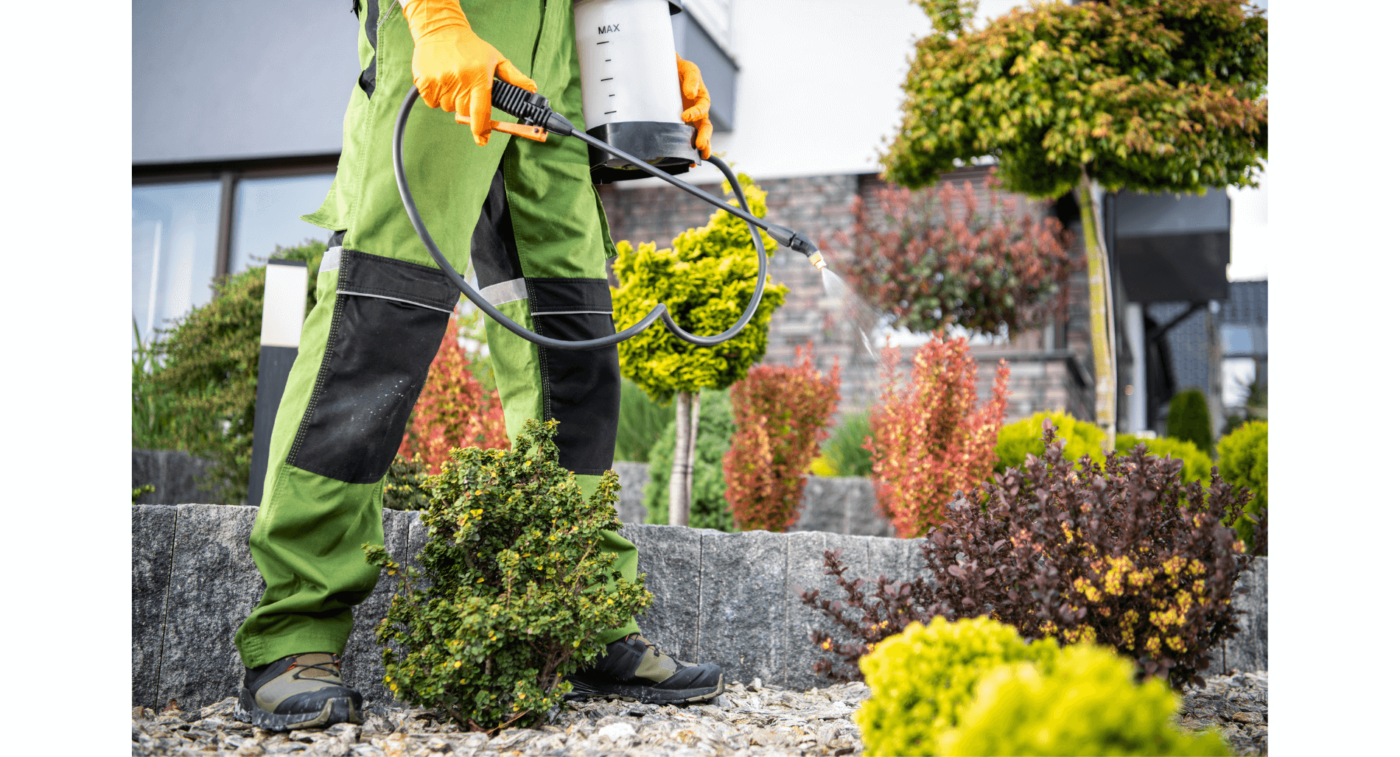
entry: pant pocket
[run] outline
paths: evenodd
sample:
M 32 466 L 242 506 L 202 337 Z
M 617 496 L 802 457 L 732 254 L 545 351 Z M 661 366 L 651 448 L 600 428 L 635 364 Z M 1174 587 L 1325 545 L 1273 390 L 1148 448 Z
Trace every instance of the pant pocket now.
M 330 332 L 315 386 L 287 460 L 290 465 L 335 480 L 353 484 L 374 483 L 383 478 L 399 447 L 407 420 L 420 393 L 459 294 L 440 270 L 350 250 L 340 251 L 335 307 Z

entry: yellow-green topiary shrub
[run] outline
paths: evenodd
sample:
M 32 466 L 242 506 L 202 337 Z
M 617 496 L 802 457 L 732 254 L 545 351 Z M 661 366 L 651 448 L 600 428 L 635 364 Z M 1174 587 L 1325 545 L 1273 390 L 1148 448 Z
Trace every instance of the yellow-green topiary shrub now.
M 993 669 L 1011 662 L 1027 662 L 1037 665 L 1051 665 L 1059 649 L 1050 638 L 1028 643 L 1011 627 L 983 617 L 951 623 L 936 616 L 927 627 L 916 622 L 874 647 L 859 663 L 872 694 L 853 717 L 861 729 L 866 755 L 932 755 L 940 733 L 956 726 L 973 698 L 979 680 Z
M 1028 453 L 1042 459 L 1045 453 L 1045 446 L 1042 437 L 1044 420 L 1051 417 L 1056 427 L 1056 438 L 1065 440 L 1064 458 L 1078 463 L 1081 457 L 1087 454 L 1096 462 L 1102 464 L 1106 458 L 1103 449 L 1104 433 L 1091 422 L 1081 421 L 1066 413 L 1058 412 L 1040 412 L 1014 423 L 1003 425 L 999 432 L 995 451 L 998 459 L 994 469 L 998 473 L 1004 473 L 1008 468 L 1024 466 Z
M 1160 678 L 1147 678 L 1141 685 L 1135 684 L 1133 664 L 1101 646 L 1077 645 L 1065 648 L 1047 672 L 1028 662 L 1002 666 L 988 672 L 977 685 L 975 696 L 963 710 L 960 725 L 937 736 L 936 753 L 950 757 L 994 755 L 1228 755 L 1232 754 L 1217 730 L 1194 734 L 1179 730 L 1172 722 L 1180 702 Z

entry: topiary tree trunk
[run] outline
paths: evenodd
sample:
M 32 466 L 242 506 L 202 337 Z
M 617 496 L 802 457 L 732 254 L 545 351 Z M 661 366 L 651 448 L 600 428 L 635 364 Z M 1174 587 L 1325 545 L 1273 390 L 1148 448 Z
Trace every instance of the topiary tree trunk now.
M 1080 208 L 1085 243 L 1090 302 L 1091 341 L 1095 376 L 1095 419 L 1097 425 L 1104 433 L 1103 449 L 1105 453 L 1114 449 L 1117 411 L 1116 404 L 1116 344 L 1111 335 L 1115 333 L 1113 318 L 1112 289 L 1108 282 L 1109 263 L 1100 226 L 1101 213 L 1097 193 L 1086 171 L 1081 170 L 1081 179 L 1076 189 Z

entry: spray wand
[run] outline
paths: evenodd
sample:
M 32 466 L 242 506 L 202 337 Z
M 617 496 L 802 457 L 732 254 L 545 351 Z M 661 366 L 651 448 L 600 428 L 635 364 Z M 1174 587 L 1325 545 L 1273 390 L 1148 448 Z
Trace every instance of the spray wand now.
M 567 350 L 592 350 L 615 345 L 640 333 L 660 319 L 669 331 L 684 341 L 701 346 L 715 346 L 735 336 L 749 323 L 761 300 L 767 272 L 767 258 L 758 228 L 766 231 L 780 244 L 804 255 L 819 271 L 827 266 L 819 250 L 807 237 L 791 229 L 762 220 L 751 213 L 738 181 L 729 166 L 716 156 L 705 159 L 721 171 L 734 189 L 739 204 L 737 208 L 716 197 L 653 166 L 646 161 L 579 130 L 566 118 L 554 112 L 545 97 L 497 79 L 492 88 L 492 106 L 521 120 L 519 124 L 492 122 L 493 129 L 542 142 L 551 134 L 574 137 L 743 220 L 749 227 L 758 257 L 758 272 L 753 294 L 745 310 L 735 324 L 720 334 L 708 337 L 691 334 L 674 322 L 664 303 L 660 303 L 636 324 L 611 336 L 585 340 L 559 340 L 537 334 L 506 316 L 488 302 L 454 269 L 432 239 L 417 209 L 407 182 L 403 159 L 404 132 L 413 104 L 420 97 L 417 88 L 410 88 L 396 118 L 393 143 L 393 169 L 403 204 L 416 233 L 444 273 L 473 304 L 514 334 L 541 346 Z

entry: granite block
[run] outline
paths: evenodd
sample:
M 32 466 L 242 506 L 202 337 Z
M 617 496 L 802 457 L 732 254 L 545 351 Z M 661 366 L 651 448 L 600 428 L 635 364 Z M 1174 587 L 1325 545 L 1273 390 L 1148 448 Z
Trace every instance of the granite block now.
M 374 591 L 364 602 L 352 609 L 354 624 L 344 652 L 341 677 L 364 696 L 367 704 L 391 705 L 394 696 L 382 683 L 385 673 L 382 661 L 382 648 L 375 638 L 376 627 L 388 612 L 391 600 L 399 585 L 398 576 L 388 577 L 381 572 Z M 385 546 L 394 559 L 402 564 L 407 555 L 410 524 L 418 519 L 417 511 L 383 510 Z
M 132 705 L 156 708 L 161 704 L 158 699 L 162 636 L 164 631 L 167 595 L 170 579 L 177 511 L 174 507 L 154 505 L 139 505 L 132 508 L 131 544 L 132 548 L 131 632 L 132 644 Z
M 132 483 L 133 489 L 146 485 L 154 485 L 155 491 L 143 495 L 136 500 L 136 504 L 159 504 L 212 503 L 218 501 L 206 486 L 205 477 L 213 462 L 174 450 L 148 450 L 132 449 Z
M 620 488 L 615 506 L 622 523 L 642 523 L 646 521 L 647 512 L 643 500 L 643 489 L 649 478 L 648 464 L 636 462 L 615 462 L 612 469 L 618 473 Z
M 839 551 L 841 563 L 848 568 L 844 575 L 849 582 L 864 578 L 869 583 L 871 576 L 870 564 L 872 537 L 835 534 L 825 534 L 823 548 L 814 566 L 805 562 L 796 563 L 802 572 L 789 577 L 789 585 L 818 589 L 820 598 L 846 602 L 846 594 L 837 586 L 835 577 L 825 574 L 824 552 Z M 811 642 L 811 632 L 820 627 L 840 640 L 849 640 L 844 631 L 818 610 L 802 606 L 794 593 L 794 603 L 789 613 L 790 639 L 788 654 L 795 658 L 791 665 L 790 688 L 804 688 L 831 685 L 832 679 L 816 674 L 811 667 L 820 659 L 839 660 L 833 655 L 820 650 Z M 859 613 L 857 609 L 848 609 L 846 613 Z
M 260 598 L 265 586 L 247 546 L 257 508 L 244 506 L 181 505 L 177 508 L 173 544 L 173 556 L 160 663 L 158 703 L 167 703 L 173 699 L 186 711 L 211 704 L 238 693 L 244 670 L 233 642 L 234 634 Z
M 706 530 L 658 525 L 629 524 L 619 533 L 638 547 L 638 574 L 643 576 L 644 586 L 653 596 L 652 605 L 637 617 L 638 625 L 648 640 L 679 660 L 691 662 L 708 662 L 698 659 L 699 611 L 702 565 L 701 560 L 702 534 L 717 533 Z
M 1232 600 L 1242 612 L 1239 619 L 1240 632 L 1225 644 L 1224 669 L 1246 672 L 1267 670 L 1267 593 L 1267 557 L 1255 558 L 1251 567 L 1242 573 L 1237 582 L 1237 592 Z
M 889 537 L 895 537 L 896 533 L 892 524 L 880 510 L 876 497 L 873 482 L 867 478 L 849 478 L 850 493 L 847 500 L 847 534 Z
M 802 505 L 797 522 L 790 528 L 791 532 L 823 532 L 843 534 L 848 532 L 847 515 L 847 498 L 849 491 L 846 479 L 815 476 L 809 476 L 803 492 Z
M 783 670 L 784 634 L 786 626 L 786 557 L 787 535 L 761 531 L 732 534 L 703 530 L 701 536 L 702 575 L 700 585 L 698 662 L 715 662 L 723 667 L 727 681 L 748 681 L 755 677 L 777 682 Z
M 786 590 L 785 595 L 786 615 L 784 637 L 784 667 L 776 682 L 791 689 L 804 689 L 822 685 L 821 678 L 811 669 L 819 658 L 820 650 L 811 642 L 811 631 L 823 621 L 818 610 L 802 605 L 800 594 L 808 589 L 817 589 L 825 596 L 834 596 L 835 586 L 833 577 L 823 575 L 827 536 L 836 536 L 817 531 L 786 534 L 787 548 Z

